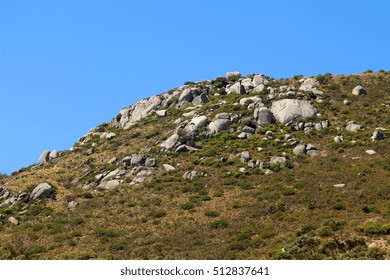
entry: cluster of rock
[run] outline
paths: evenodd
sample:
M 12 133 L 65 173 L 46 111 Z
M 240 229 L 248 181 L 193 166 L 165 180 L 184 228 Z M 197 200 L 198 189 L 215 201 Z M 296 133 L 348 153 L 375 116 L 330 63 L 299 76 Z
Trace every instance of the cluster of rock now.
M 0 186 L 0 203 L 1 201 L 0 207 L 7 206 L 8 208 L 12 208 L 17 204 L 25 204 L 18 213 L 21 215 L 25 214 L 29 206 L 27 203 L 33 201 L 37 201 L 45 199 L 51 196 L 54 191 L 53 187 L 45 182 L 38 185 L 29 193 L 23 192 L 25 193 L 14 194 L 7 188 L 3 186 Z M 19 221 L 13 217 L 9 217 L 8 220 L 11 223 L 16 225 L 19 224 Z M 4 215 L 0 215 L 0 223 L 4 219 Z

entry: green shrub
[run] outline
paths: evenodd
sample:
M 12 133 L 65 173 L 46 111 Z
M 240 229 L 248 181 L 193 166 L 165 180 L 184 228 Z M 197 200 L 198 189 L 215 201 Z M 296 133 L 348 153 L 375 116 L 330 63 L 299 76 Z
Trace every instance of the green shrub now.
M 229 223 L 227 219 L 223 218 L 222 218 L 220 219 L 219 219 L 210 223 L 209 226 L 210 229 L 223 229 L 228 227 L 229 225 Z
M 204 216 L 211 217 L 218 217 L 220 215 L 219 212 L 212 210 L 206 210 L 204 214 L 206 215 Z
M 189 201 L 181 205 L 181 209 L 186 210 L 191 210 L 195 208 L 195 204 L 193 202 Z

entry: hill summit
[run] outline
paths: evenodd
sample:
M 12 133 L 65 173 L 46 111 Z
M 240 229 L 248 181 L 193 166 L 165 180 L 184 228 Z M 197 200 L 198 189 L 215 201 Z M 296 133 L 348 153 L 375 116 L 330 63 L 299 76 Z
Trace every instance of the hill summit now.
M 254 74 L 243 77 L 239 72 L 228 72 L 226 76 L 200 82 L 187 82 L 182 86 L 143 100 L 123 109 L 110 121 L 90 130 L 68 151 L 44 151 L 36 164 L 0 178 L 0 259 L 308 259 L 385 259 L 389 257 L 390 211 L 390 172 L 389 142 L 390 72 L 382 71 L 375 73 L 368 71 L 362 74 L 333 76 L 329 73 L 312 77 L 297 76 L 277 80 L 263 74 Z

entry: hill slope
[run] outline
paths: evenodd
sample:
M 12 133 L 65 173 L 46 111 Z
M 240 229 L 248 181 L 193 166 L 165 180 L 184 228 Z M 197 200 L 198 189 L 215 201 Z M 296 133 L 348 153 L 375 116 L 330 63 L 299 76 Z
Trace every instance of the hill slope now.
M 389 140 L 390 72 L 334 76 L 327 74 L 309 78 L 298 77 L 276 80 L 263 75 L 251 75 L 244 77 L 234 72 L 210 81 L 188 82 L 183 86 L 139 102 L 124 109 L 112 120 L 92 130 L 79 140 L 70 151 L 45 151 L 41 157 L 41 163 L 0 178 L 0 258 L 5 259 L 326 259 L 384 259 L 389 257 L 390 211 L 390 173 Z

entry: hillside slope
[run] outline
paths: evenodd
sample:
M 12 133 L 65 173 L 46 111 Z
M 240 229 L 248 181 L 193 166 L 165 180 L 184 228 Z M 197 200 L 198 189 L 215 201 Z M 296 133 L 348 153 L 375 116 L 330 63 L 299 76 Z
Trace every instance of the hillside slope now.
M 300 76 L 276 80 L 263 75 L 242 76 L 237 72 L 230 72 L 224 77 L 201 82 L 186 82 L 184 86 L 138 102 L 124 109 L 109 122 L 91 130 L 78 141 L 70 151 L 44 151 L 39 163 L 0 178 L 0 259 L 303 259 L 386 259 L 390 257 L 390 158 L 389 154 L 390 102 L 390 71 L 376 73 L 369 72 L 357 75 L 320 75 L 309 78 Z

